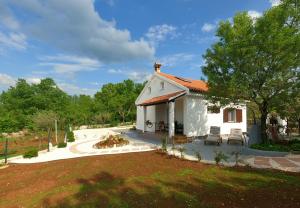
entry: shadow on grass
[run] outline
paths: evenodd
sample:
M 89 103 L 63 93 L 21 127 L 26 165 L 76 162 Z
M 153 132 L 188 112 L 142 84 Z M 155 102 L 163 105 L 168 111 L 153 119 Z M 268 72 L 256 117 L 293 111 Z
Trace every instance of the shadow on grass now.
M 253 207 L 253 201 L 257 207 L 290 207 L 288 203 L 295 206 L 300 205 L 300 191 L 299 186 L 294 183 L 300 184 L 300 180 L 299 176 L 287 175 L 280 172 L 268 172 L 236 168 L 223 168 L 212 166 L 202 171 L 198 171 L 194 169 L 183 169 L 178 172 L 171 173 L 156 172 L 148 176 L 135 176 L 128 178 L 124 178 L 108 172 L 102 172 L 88 179 L 79 179 L 80 189 L 76 194 L 57 201 L 51 201 L 51 199 L 45 199 L 43 203 L 43 207 L 141 207 L 244 207 Z M 292 200 L 285 197 L 292 197 Z

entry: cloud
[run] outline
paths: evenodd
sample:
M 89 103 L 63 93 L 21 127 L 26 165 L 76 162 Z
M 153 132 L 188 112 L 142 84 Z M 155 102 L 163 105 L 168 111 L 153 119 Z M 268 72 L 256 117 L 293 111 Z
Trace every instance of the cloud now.
M 7 34 L 0 32 L 0 51 L 4 52 L 7 48 L 8 49 L 25 50 L 27 48 L 27 44 L 26 37 L 23 33 L 19 33 L 11 32 Z
M 213 31 L 216 27 L 216 25 L 214 24 L 206 23 L 202 26 L 201 31 L 204 32 L 209 32 Z
M 189 62 L 191 61 L 198 56 L 194 55 L 196 54 L 184 53 L 175 53 L 177 54 L 173 54 L 165 56 L 164 56 L 159 59 L 161 64 L 164 66 L 169 67 L 173 67 L 179 65 L 186 64 L 184 63 Z
M 26 81 L 31 84 L 39 84 L 41 82 L 41 78 L 31 77 L 27 78 L 26 77 Z
M 14 17 L 10 9 L 4 4 L 0 1 L 0 24 L 5 26 L 5 27 L 9 29 L 14 30 L 19 28 L 19 24 L 17 20 Z
M 58 87 L 67 93 L 71 95 L 78 95 L 82 94 L 89 95 L 94 95 L 97 91 L 99 89 L 87 88 L 83 88 L 73 84 L 63 82 L 59 82 L 58 84 L 57 82 Z
M 150 27 L 145 35 L 145 36 L 153 46 L 158 46 L 159 43 L 164 41 L 168 38 L 170 38 L 172 39 L 178 36 L 178 33 L 176 33 L 177 28 L 175 26 L 164 24 L 160 25 L 158 25 L 152 26 Z
M 113 7 L 115 5 L 115 1 L 113 0 L 101 0 L 110 6 Z
M 118 69 L 110 69 L 109 68 L 108 73 L 115 74 L 119 74 L 127 76 L 127 77 L 135 82 L 143 82 L 147 80 L 149 80 L 152 75 L 148 72 L 142 71 L 133 71 Z
M 15 79 L 9 75 L 1 73 L 0 74 L 0 88 L 12 86 L 14 86 L 16 82 L 16 79 Z
M 142 39 L 138 40 L 132 40 L 130 32 L 125 29 L 121 30 L 116 28 L 116 22 L 103 20 L 95 9 L 93 0 L 74 0 L 54 1 L 18 0 L 13 0 L 8 3 L 15 8 L 13 11 L 21 11 L 23 17 L 26 15 L 26 18 L 19 18 L 20 28 L 28 37 L 38 40 L 62 50 L 68 53 L 76 54 L 82 56 L 86 56 L 97 59 L 105 63 L 118 62 L 144 58 L 149 59 L 153 57 L 155 50 L 149 43 Z
M 250 10 L 249 9 L 248 14 L 252 19 L 256 19 L 262 16 L 262 13 L 254 10 Z
M 55 56 L 43 56 L 39 58 L 41 61 L 40 65 L 43 66 L 51 66 L 54 73 L 65 75 L 68 76 L 74 76 L 76 72 L 89 71 L 93 71 L 98 70 L 101 66 L 102 65 L 97 59 L 93 59 L 86 57 L 84 57 L 76 56 L 72 55 L 59 54 Z
M 277 6 L 281 3 L 281 0 L 269 0 L 270 3 L 272 7 Z

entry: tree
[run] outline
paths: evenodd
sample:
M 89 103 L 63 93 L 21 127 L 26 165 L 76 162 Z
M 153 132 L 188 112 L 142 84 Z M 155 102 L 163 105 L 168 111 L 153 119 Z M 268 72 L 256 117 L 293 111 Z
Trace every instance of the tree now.
M 267 138 L 266 131 L 266 118 L 278 96 L 287 100 L 292 93 L 297 92 L 299 97 L 300 65 L 300 23 L 300 10 L 298 0 L 285 0 L 278 6 L 272 8 L 265 12 L 262 17 L 254 19 L 249 16 L 246 12 L 238 13 L 233 19 L 233 24 L 229 21 L 221 22 L 216 33 L 218 41 L 207 50 L 205 56 L 206 64 L 202 69 L 208 80 L 209 91 L 207 97 L 213 101 L 220 100 L 222 104 L 244 100 L 253 101 L 257 106 L 261 115 L 261 135 L 265 142 Z

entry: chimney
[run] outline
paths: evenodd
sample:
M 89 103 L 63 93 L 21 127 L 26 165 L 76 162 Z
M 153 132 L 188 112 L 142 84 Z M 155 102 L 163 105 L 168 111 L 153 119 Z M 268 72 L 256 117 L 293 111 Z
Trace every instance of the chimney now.
M 160 67 L 163 66 L 159 63 L 155 62 L 154 64 L 154 68 L 155 72 L 159 72 L 158 73 L 160 72 Z

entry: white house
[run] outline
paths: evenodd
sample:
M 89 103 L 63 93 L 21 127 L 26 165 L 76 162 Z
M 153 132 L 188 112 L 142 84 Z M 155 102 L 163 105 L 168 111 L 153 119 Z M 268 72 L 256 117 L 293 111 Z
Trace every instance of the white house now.
M 188 137 L 197 136 L 203 136 L 209 133 L 210 126 L 221 126 L 221 134 L 229 134 L 231 128 L 240 128 L 243 132 L 247 132 L 246 106 L 245 104 L 223 107 L 219 108 L 210 104 L 207 100 L 205 100 L 203 95 L 208 89 L 207 85 L 204 81 L 198 80 L 187 79 L 164 73 L 160 71 L 160 64 L 155 63 L 154 68 L 156 70 L 136 100 L 137 114 L 136 128 L 143 131 L 154 132 L 161 128 L 161 123 L 168 127 L 169 137 L 175 136 L 175 124 L 180 124 L 181 129 L 183 125 L 183 134 Z

